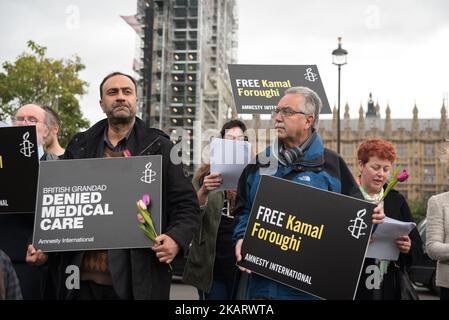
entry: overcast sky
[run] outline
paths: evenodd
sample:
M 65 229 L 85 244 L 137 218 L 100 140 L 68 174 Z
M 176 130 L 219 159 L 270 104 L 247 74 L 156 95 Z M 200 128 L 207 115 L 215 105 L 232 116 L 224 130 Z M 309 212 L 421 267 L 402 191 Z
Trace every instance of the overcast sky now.
M 360 102 L 366 108 L 369 91 L 373 93 L 374 100 L 379 102 L 383 117 L 387 103 L 391 104 L 392 118 L 410 118 L 415 100 L 419 109 L 419 118 L 439 118 L 444 95 L 449 91 L 449 2 L 442 0 L 371 0 L 311 0 L 307 1 L 289 0 L 238 0 L 239 24 L 239 63 L 252 64 L 317 64 L 331 107 L 337 102 L 337 67 L 332 64 L 331 51 L 337 47 L 337 36 L 343 36 L 343 47 L 349 52 L 347 65 L 342 67 L 342 106 L 349 101 L 351 117 L 358 117 Z M 0 62 L 15 59 L 26 47 L 26 41 L 31 39 L 48 48 L 48 55 L 55 58 L 66 58 L 78 53 L 86 67 L 80 76 L 90 84 L 89 92 L 81 101 L 83 112 L 92 122 L 103 118 L 98 102 L 98 84 L 107 73 L 117 70 L 132 73 L 132 61 L 136 53 L 136 34 L 118 15 L 133 15 L 136 11 L 136 0 L 58 0 L 0 0 Z
M 379 102 L 383 118 L 389 102 L 393 118 L 410 118 L 415 100 L 417 104 L 420 117 L 439 118 L 444 94 L 449 91 L 449 2 L 442 0 L 400 0 L 388 1 L 342 0 L 334 1 L 330 0 L 298 1 L 243 0 L 239 2 L 240 10 L 239 62 L 259 64 L 317 64 L 331 107 L 337 102 L 338 75 L 337 66 L 333 65 L 331 53 L 337 46 L 337 36 L 343 36 L 343 48 L 348 50 L 348 64 L 342 67 L 342 80 L 341 84 L 342 108 L 348 100 L 351 117 L 358 117 L 360 102 L 366 110 L 369 92 L 373 93 L 374 100 Z
M 76 54 L 81 57 L 81 61 L 86 65 L 86 69 L 80 73 L 81 78 L 89 83 L 88 93 L 80 101 L 84 115 L 93 123 L 103 118 L 103 114 L 99 105 L 99 85 L 104 76 L 113 71 L 120 71 L 133 74 L 132 63 L 136 53 L 137 40 L 134 30 L 124 22 L 120 15 L 132 15 L 136 13 L 136 0 L 130 0 L 26 0 L 0 0 L 0 62 L 14 59 L 26 49 L 26 43 L 30 38 L 39 44 L 47 47 L 47 56 L 54 58 L 68 58 Z

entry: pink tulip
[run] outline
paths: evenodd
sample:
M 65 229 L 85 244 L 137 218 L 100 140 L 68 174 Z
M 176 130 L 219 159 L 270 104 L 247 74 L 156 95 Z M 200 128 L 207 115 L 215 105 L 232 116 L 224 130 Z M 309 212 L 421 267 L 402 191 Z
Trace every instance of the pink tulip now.
M 137 214 L 137 219 L 140 223 L 144 224 L 142 223 L 145 223 L 145 220 L 141 214 Z
M 151 199 L 149 194 L 143 194 L 142 199 L 142 200 L 145 204 L 147 206 L 151 203 Z
M 397 175 L 397 179 L 399 182 L 403 182 L 408 179 L 409 175 L 406 169 L 403 169 L 400 174 Z

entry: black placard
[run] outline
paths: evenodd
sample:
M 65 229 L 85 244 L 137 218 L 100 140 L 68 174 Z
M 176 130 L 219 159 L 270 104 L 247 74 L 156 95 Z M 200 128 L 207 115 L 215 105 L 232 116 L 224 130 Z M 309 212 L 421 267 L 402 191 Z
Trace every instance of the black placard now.
M 17 127 L 4 127 L 0 128 L 0 214 L 11 213 L 34 213 L 35 209 L 37 183 L 39 166 L 36 133 L 36 126 L 19 126 Z
M 242 260 L 239 265 L 274 280 L 324 299 L 354 299 L 371 231 L 372 223 L 371 215 L 375 206 L 371 203 L 274 177 L 262 176 L 251 212 L 242 247 Z
M 317 93 L 321 100 L 323 105 L 320 113 L 328 115 L 331 111 L 324 89 L 318 69 L 316 65 L 244 65 L 230 64 L 228 66 L 232 90 L 238 114 L 270 114 L 276 107 L 279 100 L 284 94 L 285 90 L 291 87 L 302 86 L 307 87 Z

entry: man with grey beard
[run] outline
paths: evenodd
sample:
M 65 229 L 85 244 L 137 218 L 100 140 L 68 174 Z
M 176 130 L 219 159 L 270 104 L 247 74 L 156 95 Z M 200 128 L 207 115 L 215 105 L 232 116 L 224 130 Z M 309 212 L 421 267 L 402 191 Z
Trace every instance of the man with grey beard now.
M 91 299 L 169 299 L 171 273 L 168 266 L 179 252 L 186 255 L 191 240 L 199 225 L 199 208 L 194 188 L 185 175 L 181 164 L 174 164 L 169 157 L 173 145 L 166 134 L 159 130 L 147 127 L 136 115 L 137 109 L 136 81 L 130 76 L 124 73 L 114 72 L 105 77 L 100 85 L 100 105 L 107 118 L 99 122 L 85 132 L 79 133 L 70 141 L 62 159 L 72 159 L 114 157 L 123 157 L 125 151 L 133 156 L 144 155 L 162 155 L 162 234 L 157 237 L 154 246 L 150 249 L 101 250 L 81 252 L 68 252 L 50 256 L 48 260 L 51 278 L 48 282 L 46 298 L 86 300 Z M 65 284 L 66 276 L 64 272 L 69 265 L 79 266 L 81 280 L 80 289 L 66 289 Z M 47 262 L 47 255 L 30 246 L 28 250 L 27 261 L 32 264 L 41 264 Z

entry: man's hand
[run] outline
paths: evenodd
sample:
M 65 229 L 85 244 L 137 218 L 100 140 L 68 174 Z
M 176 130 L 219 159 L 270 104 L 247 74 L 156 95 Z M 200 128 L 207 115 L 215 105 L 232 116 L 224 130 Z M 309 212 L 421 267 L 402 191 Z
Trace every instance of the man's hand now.
M 397 239 L 396 240 L 396 245 L 401 253 L 407 254 L 410 250 L 411 246 L 411 241 L 408 235 L 404 235 Z
M 383 206 L 383 202 L 381 202 L 374 208 L 372 216 L 372 223 L 375 224 L 382 224 L 385 217 Z
M 242 242 L 243 244 L 243 239 L 239 239 L 236 244 L 235 249 L 235 254 L 237 263 L 238 262 L 242 260 L 241 252 Z M 251 271 L 245 268 L 239 266 L 240 271 L 248 273 L 251 273 Z
M 48 257 L 48 255 L 40 250 L 36 250 L 33 245 L 30 244 L 27 249 L 26 260 L 27 263 L 31 265 L 36 265 L 38 266 L 43 264 L 47 261 Z
M 155 238 L 156 241 L 151 249 L 155 252 L 157 257 L 161 263 L 167 263 L 167 264 L 171 263 L 179 251 L 180 249 L 178 244 L 169 236 L 165 234 L 162 234 Z

